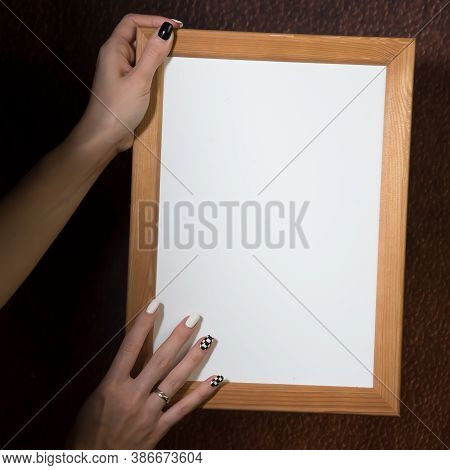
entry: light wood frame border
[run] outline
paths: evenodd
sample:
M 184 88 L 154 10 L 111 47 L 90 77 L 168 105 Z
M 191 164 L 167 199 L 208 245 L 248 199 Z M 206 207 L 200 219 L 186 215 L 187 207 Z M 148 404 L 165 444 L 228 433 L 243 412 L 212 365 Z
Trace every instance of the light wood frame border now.
M 374 363 L 374 384 L 372 388 L 226 383 L 210 401 L 205 404 L 204 408 L 369 414 L 398 416 L 400 412 L 400 381 L 405 247 L 409 156 L 415 40 L 407 38 L 381 38 L 296 35 L 191 30 L 178 30 L 176 34 L 171 56 L 190 57 L 330 63 L 386 65 L 386 87 L 381 186 Z M 138 130 L 133 149 L 133 156 L 127 314 L 127 324 L 131 324 L 134 316 L 154 297 L 156 281 L 156 249 L 142 251 L 138 250 L 139 234 L 139 201 L 146 200 L 159 201 L 159 187 L 163 86 L 163 67 L 159 67 L 154 78 L 151 91 L 151 105 Z M 152 29 L 140 28 L 137 34 L 137 57 L 141 54 L 147 39 L 152 33 Z M 195 388 L 196 382 L 186 385 L 181 394 Z M 142 350 L 151 351 L 151 339 Z M 141 354 L 140 366 L 146 358 Z

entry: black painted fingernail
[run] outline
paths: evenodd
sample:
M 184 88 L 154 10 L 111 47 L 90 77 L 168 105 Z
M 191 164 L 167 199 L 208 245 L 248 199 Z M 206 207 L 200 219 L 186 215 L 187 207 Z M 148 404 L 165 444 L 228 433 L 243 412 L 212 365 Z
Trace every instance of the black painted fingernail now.
M 225 378 L 221 375 L 217 375 L 211 382 L 210 385 L 213 387 L 217 387 L 224 379 Z
M 207 350 L 211 345 L 214 340 L 214 339 L 212 336 L 208 335 L 201 341 L 200 346 L 200 348 L 203 350 Z
M 173 25 L 172 24 L 168 22 L 164 22 L 161 26 L 158 32 L 158 36 L 165 41 L 169 39 L 172 33 L 173 27 Z

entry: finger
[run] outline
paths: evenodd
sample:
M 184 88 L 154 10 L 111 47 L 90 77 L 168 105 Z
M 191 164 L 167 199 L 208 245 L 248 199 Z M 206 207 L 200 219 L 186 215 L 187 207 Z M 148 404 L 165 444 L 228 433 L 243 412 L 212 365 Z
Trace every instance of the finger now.
M 200 319 L 199 315 L 194 314 L 184 318 L 172 332 L 166 340 L 156 351 L 137 378 L 135 378 L 137 385 L 150 392 L 155 385 L 170 369 L 178 354 L 184 345 L 192 335 L 194 327 Z
M 173 27 L 178 28 L 182 27 L 182 23 L 178 21 L 160 16 L 145 15 L 137 14 L 126 14 L 118 24 L 111 35 L 111 38 L 116 39 L 122 39 L 131 44 L 136 38 L 136 32 L 138 27 L 153 27 L 158 28 L 165 22 L 171 23 Z
M 155 72 L 169 54 L 173 44 L 173 28 L 171 23 L 165 22 L 148 40 L 136 65 L 133 74 L 139 81 L 144 83 L 149 89 Z
M 99 59 L 103 65 L 103 67 L 96 71 L 103 74 L 102 82 L 111 78 L 115 80 L 117 75 L 122 76 L 126 73 L 130 72 L 135 62 L 135 50 L 129 43 L 124 40 L 120 40 L 112 41 L 110 37 L 102 46 L 99 53 Z
M 114 359 L 108 374 L 115 376 L 129 376 L 132 369 L 136 361 L 143 344 L 146 338 L 153 326 L 160 310 L 158 301 L 153 300 L 146 309 L 141 312 L 136 318 L 132 327 L 125 337 Z
M 206 357 L 206 353 L 212 345 L 214 340 L 210 335 L 208 335 L 198 340 L 182 360 L 157 387 L 168 396 L 173 397 L 176 393 L 185 383 L 188 378 L 194 370 Z M 165 402 L 153 392 L 149 397 L 150 407 L 157 409 L 161 409 L 165 406 Z
M 192 391 L 162 414 L 155 429 L 158 439 L 162 438 L 168 431 L 171 427 L 195 409 L 214 395 L 224 379 L 220 374 L 216 376 L 212 376 L 198 385 L 196 389 Z

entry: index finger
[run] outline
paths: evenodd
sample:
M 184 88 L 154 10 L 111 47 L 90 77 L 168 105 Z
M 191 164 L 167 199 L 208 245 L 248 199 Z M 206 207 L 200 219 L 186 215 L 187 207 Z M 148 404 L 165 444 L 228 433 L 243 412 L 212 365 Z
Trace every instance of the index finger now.
M 158 315 L 160 303 L 155 299 L 147 306 L 147 308 L 141 311 L 134 320 L 134 322 L 130 330 L 126 335 L 116 355 L 107 374 L 112 377 L 129 377 L 137 359 L 146 338 L 153 326 Z
M 136 39 L 136 32 L 138 27 L 152 27 L 157 28 L 161 26 L 164 22 L 168 22 L 172 24 L 174 28 L 180 28 L 182 23 L 160 16 L 133 14 L 126 14 L 117 25 L 111 36 L 112 39 L 121 39 L 131 43 Z

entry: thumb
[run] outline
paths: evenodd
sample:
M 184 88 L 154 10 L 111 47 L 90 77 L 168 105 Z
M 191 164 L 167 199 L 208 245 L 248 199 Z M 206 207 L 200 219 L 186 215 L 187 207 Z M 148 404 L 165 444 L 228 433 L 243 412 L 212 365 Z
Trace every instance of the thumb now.
M 173 45 L 173 25 L 168 22 L 164 22 L 159 29 L 149 38 L 141 55 L 135 67 L 135 71 L 134 73 L 150 87 L 153 76 L 156 70 L 168 55 Z

